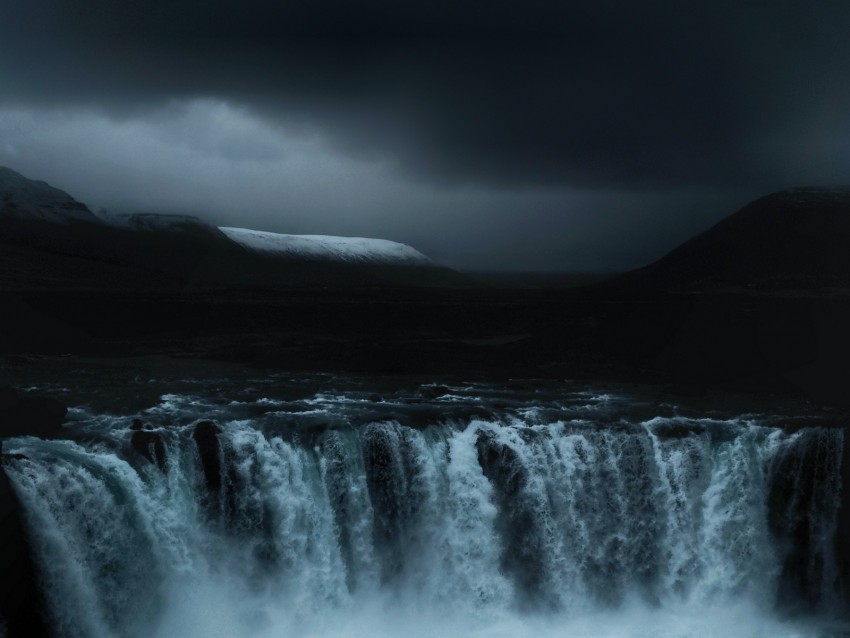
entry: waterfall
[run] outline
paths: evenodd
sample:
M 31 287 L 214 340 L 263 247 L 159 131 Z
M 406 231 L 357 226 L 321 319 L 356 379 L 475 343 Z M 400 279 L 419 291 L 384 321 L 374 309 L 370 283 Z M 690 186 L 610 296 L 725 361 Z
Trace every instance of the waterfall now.
M 475 416 L 451 414 L 411 425 L 404 418 L 346 419 L 315 402 L 285 413 L 265 410 L 248 417 L 227 407 L 181 412 L 190 400 L 170 395 L 144 416 L 160 420 L 135 441 L 129 418 L 96 414 L 73 440 L 44 441 L 27 437 L 10 440 L 5 468 L 24 507 L 56 635 L 91 638 L 443 635 L 460 636 L 691 635 L 688 622 L 710 618 L 698 635 L 804 635 L 790 631 L 783 610 L 829 615 L 842 606 L 834 543 L 839 506 L 843 430 L 815 426 L 792 432 L 748 416 L 723 419 L 664 417 L 597 420 L 543 406 Z

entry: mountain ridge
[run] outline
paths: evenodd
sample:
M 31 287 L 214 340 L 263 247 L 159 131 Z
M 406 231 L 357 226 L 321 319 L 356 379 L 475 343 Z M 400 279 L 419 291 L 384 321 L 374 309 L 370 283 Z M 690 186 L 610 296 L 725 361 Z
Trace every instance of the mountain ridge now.
M 178 289 L 185 286 L 223 288 L 274 288 L 322 286 L 453 286 L 465 284 L 463 276 L 428 259 L 412 247 L 387 240 L 285 235 L 242 229 L 221 229 L 192 216 L 145 213 L 95 216 L 85 204 L 45 182 L 31 180 L 7 167 L 0 168 L 0 220 L 0 243 L 5 245 L 0 276 L 0 288 L 85 288 Z M 244 238 L 262 237 L 286 244 L 276 250 L 259 250 Z M 305 244 L 310 250 L 292 250 Z
M 85 204 L 76 200 L 69 194 L 42 181 L 29 179 L 8 167 L 0 166 L 0 214 L 22 218 L 33 218 L 49 222 L 66 224 L 70 222 L 78 222 L 101 223 Z
M 758 198 L 703 232 L 684 242 L 653 263 L 617 277 L 603 284 L 604 289 L 636 292 L 653 291 L 700 292 L 744 290 L 766 293 L 808 293 L 850 290 L 850 186 L 800 187 L 781 190 Z

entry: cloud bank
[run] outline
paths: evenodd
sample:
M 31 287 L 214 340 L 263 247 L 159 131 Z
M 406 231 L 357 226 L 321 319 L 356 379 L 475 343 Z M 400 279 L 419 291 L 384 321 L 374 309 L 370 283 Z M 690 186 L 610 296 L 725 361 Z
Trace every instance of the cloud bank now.
M 758 195 L 788 185 L 850 182 L 850 42 L 846 37 L 850 3 L 777 1 L 691 3 L 603 1 L 550 3 L 408 2 L 175 2 L 117 3 L 106 0 L 42 0 L 6 6 L 0 28 L 0 161 L 106 207 L 193 212 L 214 221 L 283 231 L 379 235 L 414 244 L 454 263 L 472 267 L 585 268 L 637 266 Z

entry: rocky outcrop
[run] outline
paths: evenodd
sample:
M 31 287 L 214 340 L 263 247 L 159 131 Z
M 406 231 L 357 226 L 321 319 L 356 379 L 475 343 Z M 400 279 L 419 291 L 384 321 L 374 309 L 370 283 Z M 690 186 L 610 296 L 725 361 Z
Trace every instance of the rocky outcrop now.
M 523 593 L 519 602 L 524 607 L 531 609 L 545 609 L 554 607 L 554 601 L 547 600 L 545 583 L 548 569 L 545 558 L 543 533 L 538 522 L 533 500 L 526 497 L 524 493 L 531 479 L 528 472 L 515 450 L 501 442 L 489 432 L 481 431 L 476 444 L 479 463 L 484 474 L 494 487 L 493 498 L 499 512 L 496 528 L 504 547 L 513 549 L 503 552 L 501 559 L 501 568 L 515 579 Z
M 9 638 L 18 637 L 37 638 L 50 636 L 45 620 L 45 609 L 32 552 L 25 529 L 21 506 L 12 488 L 8 477 L 0 464 L 0 575 L 0 621 L 5 624 L 6 634 Z M 13 388 L 3 387 L 0 391 L 0 437 L 32 435 L 44 438 L 60 436 L 67 409 L 59 400 L 43 397 L 21 397 Z M 10 455 L 2 455 L 4 463 Z
M 850 617 L 850 426 L 846 425 L 843 428 L 843 439 L 840 466 L 841 501 L 837 514 L 836 527 L 834 539 L 834 546 L 837 578 L 836 589 L 841 593 L 844 615 Z
M 213 492 L 220 492 L 222 488 L 222 470 L 223 462 L 221 446 L 219 441 L 220 427 L 211 421 L 201 421 L 195 427 L 193 434 L 200 458 L 206 484 L 209 490 Z
M 0 557 L 0 624 L 0 634 L 6 638 L 46 638 L 51 635 L 46 622 L 45 606 L 42 593 L 38 581 L 38 573 L 33 557 L 34 555 L 27 536 L 22 516 L 22 508 L 10 484 L 8 476 L 0 465 Z M 1 629 L 5 625 L 5 633 Z
M 140 420 L 135 420 L 132 425 L 133 433 L 131 436 L 131 446 L 135 451 L 149 462 L 158 466 L 160 470 L 164 472 L 166 468 L 166 451 L 164 442 L 161 435 L 157 432 L 146 429 Z
M 839 570 L 830 544 L 822 541 L 836 532 L 831 523 L 832 509 L 837 502 L 836 494 L 841 492 L 841 463 L 842 451 L 835 446 L 836 439 L 828 429 L 814 428 L 801 431 L 797 444 L 780 450 L 774 463 L 768 484 L 768 525 L 782 553 L 782 568 L 778 579 L 777 604 L 787 612 L 812 613 L 829 604 L 836 593 Z

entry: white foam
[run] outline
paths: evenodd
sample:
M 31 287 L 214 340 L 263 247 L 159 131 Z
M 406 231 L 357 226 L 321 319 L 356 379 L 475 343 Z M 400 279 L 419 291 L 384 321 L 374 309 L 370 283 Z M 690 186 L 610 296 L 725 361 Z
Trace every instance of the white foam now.
M 776 616 L 773 596 L 780 559 L 766 523 L 766 473 L 775 457 L 806 443 L 805 436 L 731 419 L 734 437 L 714 441 L 698 427 L 685 437 L 664 437 L 656 432 L 665 419 L 608 429 L 577 421 L 540 422 L 514 417 L 411 429 L 389 419 L 324 433 L 318 443 L 300 444 L 262 430 L 255 418 L 238 418 L 241 402 L 214 407 L 209 399 L 201 410 L 220 410 L 225 464 L 221 492 L 208 491 L 191 427 L 160 427 L 168 461 L 165 474 L 136 455 L 115 453 L 128 445 L 127 417 L 106 437 L 112 445 L 9 439 L 7 451 L 28 457 L 8 461 L 7 469 L 26 509 L 59 635 L 99 638 L 267 638 L 286 636 L 325 638 L 784 638 L 835 635 L 826 618 L 789 622 Z M 164 394 L 152 415 L 183 423 L 204 400 L 194 395 Z M 841 433 L 829 430 L 818 444 L 835 465 L 813 488 L 832 504 Z M 330 391 L 311 400 L 318 409 L 334 408 L 346 397 Z M 542 557 L 539 568 L 508 560 L 518 555 L 531 562 Z M 509 539 L 499 531 L 514 517 Z

